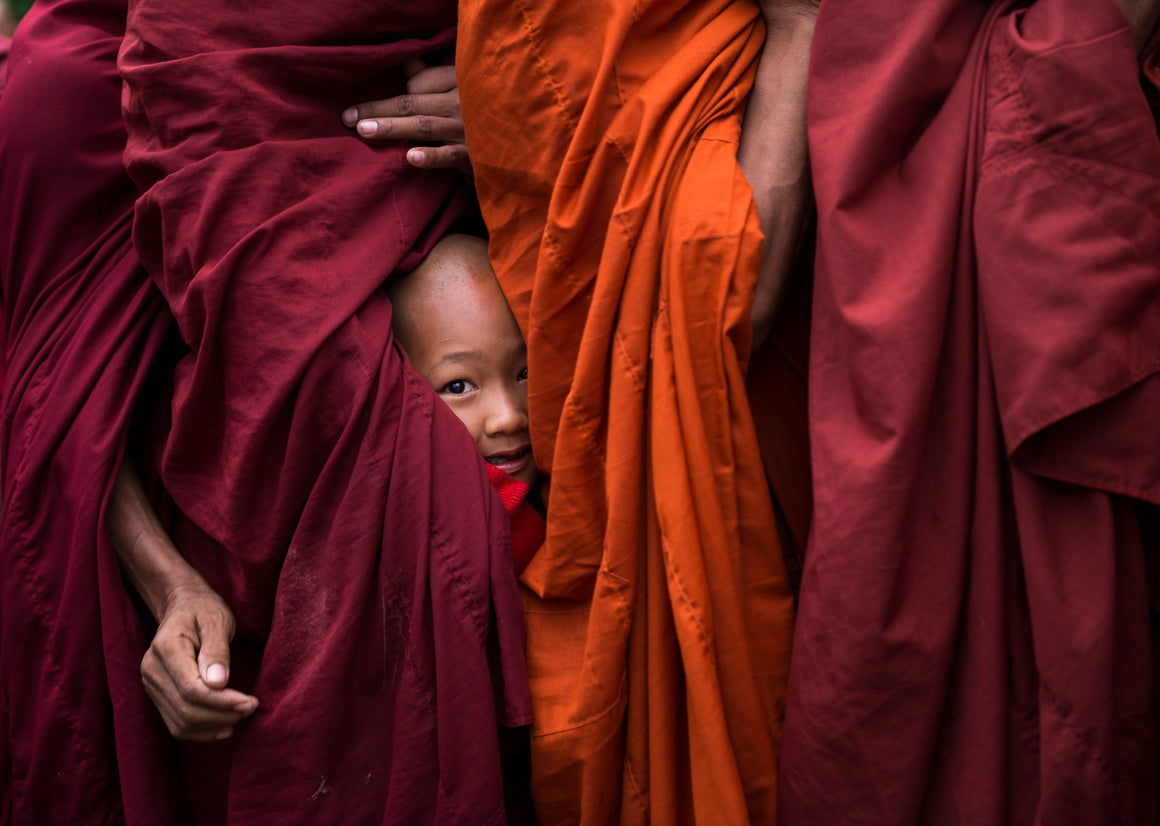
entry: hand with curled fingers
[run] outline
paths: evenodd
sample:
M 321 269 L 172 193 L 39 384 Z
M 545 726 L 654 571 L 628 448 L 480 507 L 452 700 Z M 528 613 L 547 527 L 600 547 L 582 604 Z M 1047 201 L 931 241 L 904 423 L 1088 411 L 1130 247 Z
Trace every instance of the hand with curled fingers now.
M 176 738 L 200 742 L 209 742 L 228 738 L 238 722 L 254 713 L 258 706 L 257 698 L 228 687 L 230 655 L 229 645 L 235 626 L 232 612 L 215 592 L 199 577 L 174 589 L 167 599 L 156 634 L 142 661 L 141 672 L 146 691 L 158 709 L 170 733 Z
M 357 104 L 342 112 L 343 124 L 353 128 L 360 137 L 370 142 L 395 141 L 420 144 L 409 149 L 405 158 L 412 166 L 428 169 L 454 168 L 469 176 L 472 172 L 461 118 L 458 88 L 454 66 L 428 66 L 420 60 L 412 60 L 403 65 L 408 78 L 405 95 Z
M 258 699 L 228 687 L 230 656 L 229 644 L 235 631 L 235 619 L 229 607 L 180 553 L 164 529 L 142 485 L 132 458 L 126 456 L 120 467 L 108 505 L 107 527 L 122 569 L 159 625 L 140 666 L 144 688 L 158 709 L 169 731 L 177 738 L 203 742 L 224 739 L 232 734 L 234 725 L 257 710 Z

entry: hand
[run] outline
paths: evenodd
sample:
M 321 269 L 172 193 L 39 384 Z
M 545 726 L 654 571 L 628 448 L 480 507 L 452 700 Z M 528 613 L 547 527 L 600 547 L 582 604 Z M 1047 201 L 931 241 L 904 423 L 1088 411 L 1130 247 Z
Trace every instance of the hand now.
M 168 597 L 157 632 L 141 664 L 142 679 L 146 690 L 161 714 L 170 733 L 176 738 L 201 742 L 210 742 L 230 737 L 235 725 L 258 708 L 257 698 L 226 687 L 229 675 L 229 644 L 235 629 L 233 614 L 223 601 L 204 581 L 197 578 L 174 589 Z
M 454 65 L 428 67 L 420 60 L 410 60 L 403 66 L 408 78 L 405 95 L 358 104 L 342 112 L 343 124 L 355 128 L 358 135 L 368 141 L 401 141 L 425 144 L 410 149 L 406 156 L 409 163 L 422 169 L 453 168 L 467 175 L 473 174 L 464 134 Z

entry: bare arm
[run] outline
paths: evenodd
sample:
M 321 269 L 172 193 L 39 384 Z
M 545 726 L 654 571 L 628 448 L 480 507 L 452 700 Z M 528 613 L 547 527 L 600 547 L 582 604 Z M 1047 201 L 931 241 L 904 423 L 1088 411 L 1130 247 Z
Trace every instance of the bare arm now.
M 143 683 L 174 737 L 205 742 L 230 736 L 233 726 L 256 709 L 258 699 L 226 687 L 229 675 L 229 642 L 234 632 L 234 619 L 231 610 L 182 556 L 164 530 L 144 492 L 132 462 L 126 456 L 116 481 L 108 509 L 109 533 L 124 571 L 160 625 L 141 665 Z
M 745 117 L 738 156 L 739 165 L 751 184 L 764 237 L 761 271 L 752 314 L 754 329 L 754 350 L 764 341 L 799 252 L 802 230 L 812 204 L 806 133 L 806 87 L 810 47 L 818 5 L 810 0 L 763 0 L 760 4 L 767 23 L 767 35 Z

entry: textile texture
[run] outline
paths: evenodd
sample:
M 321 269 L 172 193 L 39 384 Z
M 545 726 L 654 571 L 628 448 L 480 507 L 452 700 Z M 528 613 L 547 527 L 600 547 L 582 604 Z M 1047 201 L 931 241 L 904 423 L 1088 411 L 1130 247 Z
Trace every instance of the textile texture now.
M 145 645 L 141 623 L 129 598 L 103 524 L 103 512 L 118 467 L 136 398 L 173 322 L 133 251 L 131 231 L 135 190 L 122 165 L 125 132 L 120 113 L 121 82 L 114 63 L 124 30 L 125 4 L 116 0 L 40 0 L 21 24 L 13 41 L 8 85 L 0 96 L 0 292 L 4 339 L 2 507 L 0 515 L 0 823 L 172 823 L 181 807 L 172 749 L 161 719 L 143 691 L 138 667 Z
M 342 126 L 338 115 L 348 104 L 401 92 L 407 58 L 437 56 L 454 41 L 453 3 L 270 6 L 132 1 L 120 65 L 126 81 L 127 169 L 142 189 L 134 232 L 139 251 L 173 311 L 191 354 L 176 369 L 171 417 L 154 447 L 161 480 L 183 515 L 174 527 L 179 546 L 234 608 L 241 639 L 262 652 L 250 689 L 263 704 L 248 726 L 238 727 L 227 783 L 215 757 L 186 753 L 216 796 L 204 816 L 240 823 L 314 822 L 319 818 L 362 823 L 500 823 L 504 816 L 496 726 L 528 723 L 522 625 L 504 511 L 467 432 L 405 360 L 390 331 L 390 304 L 379 286 L 392 272 L 411 267 L 466 212 L 466 196 L 454 175 L 412 170 L 401 146 L 368 147 Z
M 543 517 L 528 500 L 531 486 L 512 477 L 499 468 L 489 464 L 486 468 L 490 482 L 497 492 L 509 516 L 514 565 L 517 575 L 523 572 L 534 553 L 542 546 L 545 536 L 545 521 Z
M 469 0 L 461 5 L 457 62 L 465 125 L 495 270 L 527 339 L 533 451 L 550 478 L 546 541 L 522 574 L 534 714 L 532 760 L 536 815 L 543 823 L 771 823 L 776 805 L 775 782 L 793 607 L 744 384 L 750 345 L 749 315 L 760 256 L 761 236 L 749 186 L 735 163 L 741 119 L 764 34 L 757 8 L 745 2 L 517 3 Z
M 126 143 L 117 55 L 125 30 L 126 6 L 103 0 L 41 0 L 19 28 L 0 109 L 3 308 L 6 338 L 0 659 L 4 822 L 130 823 L 503 822 L 497 726 L 528 722 L 521 616 L 503 513 L 468 434 L 405 362 L 390 336 L 390 309 L 377 286 L 393 269 L 413 263 L 463 209 L 452 179 L 407 179 L 397 150 L 371 151 L 337 124 L 341 108 L 364 94 L 400 88 L 402 59 L 450 43 L 446 9 L 405 16 L 384 12 L 376 28 L 328 9 L 326 19 L 208 7 L 167 8 L 158 32 L 150 28 L 148 7 L 137 8 L 127 67 L 138 80 L 127 100 L 135 128 L 134 172 L 153 189 L 134 220 L 135 188 L 121 165 Z M 224 744 L 174 747 L 142 689 L 138 669 L 147 633 L 125 590 L 101 517 L 123 449 L 132 409 L 173 321 L 167 300 L 191 354 L 177 367 L 173 406 L 159 406 L 151 452 L 176 506 L 169 523 L 179 546 L 236 610 L 233 680 L 262 699 L 261 711 Z M 155 288 L 133 252 L 133 229 L 162 289 Z M 250 17 L 297 21 L 266 29 L 248 27 Z M 215 65 L 214 44 L 229 55 Z M 382 21 L 406 27 L 406 39 Z
M 1156 790 L 1147 568 L 1158 552 L 1141 538 L 1140 509 L 1160 500 L 1160 141 L 1141 86 L 1131 32 L 1113 1 L 1039 0 L 1024 6 L 953 0 L 916 4 L 835 0 L 823 4 L 816 30 L 810 77 L 809 136 L 819 215 L 810 386 L 815 511 L 794 645 L 781 782 L 783 824 L 1154 823 Z

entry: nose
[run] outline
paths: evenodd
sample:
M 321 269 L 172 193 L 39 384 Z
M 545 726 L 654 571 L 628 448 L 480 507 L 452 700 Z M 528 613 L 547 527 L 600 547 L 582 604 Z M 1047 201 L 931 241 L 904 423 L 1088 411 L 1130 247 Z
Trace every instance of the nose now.
M 526 389 L 519 387 L 498 389 L 490 397 L 485 424 L 485 431 L 490 436 L 507 435 L 526 431 L 528 427 L 527 398 Z

